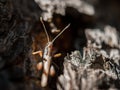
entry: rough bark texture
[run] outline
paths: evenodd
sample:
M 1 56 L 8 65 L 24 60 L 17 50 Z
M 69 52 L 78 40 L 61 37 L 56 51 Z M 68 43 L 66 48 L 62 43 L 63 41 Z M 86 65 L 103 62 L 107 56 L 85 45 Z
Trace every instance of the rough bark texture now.
M 91 89 L 95 90 L 100 89 L 120 89 L 120 28 L 120 17 L 119 19 L 120 13 L 119 11 L 120 5 L 119 6 L 120 0 L 0 0 L 0 88 L 3 90 L 17 90 L 21 89 L 26 90 L 52 90 L 56 89 L 61 90 L 87 90 Z M 48 80 L 48 85 L 46 88 L 42 88 L 40 84 L 42 71 L 38 71 L 36 68 L 37 63 L 43 59 L 37 55 L 32 55 L 32 52 L 37 51 L 44 48 L 47 43 L 46 36 L 39 18 L 43 16 L 44 22 L 51 40 L 57 35 L 59 31 L 63 29 L 69 22 L 72 25 L 54 42 L 53 49 L 53 53 L 62 53 L 62 56 L 58 58 L 53 58 L 53 62 L 52 64 L 56 70 L 56 75 Z M 66 56 L 66 53 L 70 53 L 72 50 L 72 54 Z

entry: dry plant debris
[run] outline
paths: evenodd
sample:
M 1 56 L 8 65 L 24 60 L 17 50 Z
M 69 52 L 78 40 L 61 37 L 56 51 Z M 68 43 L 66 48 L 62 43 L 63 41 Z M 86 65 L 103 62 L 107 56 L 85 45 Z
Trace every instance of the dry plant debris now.
M 94 15 L 95 11 L 94 13 L 94 9 L 93 6 L 86 2 L 81 0 L 73 0 L 75 1 L 71 0 L 35 0 L 36 4 L 37 2 L 38 4 L 42 9 L 44 11 L 43 15 L 42 15 L 44 20 L 46 21 L 52 18 L 53 14 L 53 13 L 62 14 L 60 15 L 65 15 L 65 8 L 68 7 L 73 7 L 79 11 L 79 12 L 84 13 L 90 15 Z
M 61 75 L 58 77 L 57 88 L 59 90 L 94 90 L 105 89 L 109 90 L 119 88 L 120 82 L 120 67 L 114 63 L 114 61 L 109 58 L 104 57 L 102 54 L 100 55 L 97 53 L 93 51 L 93 54 L 87 58 L 88 54 L 87 52 L 85 56 L 86 57 L 85 60 L 82 58 L 79 51 L 75 51 L 70 55 L 68 55 L 65 59 L 64 64 L 64 68 L 63 75 Z M 88 49 L 90 49 L 89 47 Z
M 108 90 L 115 89 L 115 90 L 120 88 L 120 53 L 119 44 L 120 46 L 119 38 L 120 38 L 116 30 L 110 26 L 106 26 L 105 28 L 105 32 L 103 32 L 99 30 L 86 29 L 86 34 L 88 41 L 87 47 L 84 47 L 83 52 L 83 56 L 80 55 L 82 54 L 78 51 L 76 51 L 72 52 L 69 56 L 69 54 L 65 57 L 64 66 L 64 71 L 62 76 L 61 74 L 58 78 L 57 89 L 60 90 L 95 90 L 104 89 Z M 105 48 L 103 48 L 103 42 L 110 47 L 109 49 Z M 113 47 L 115 48 L 117 49 L 113 49 Z

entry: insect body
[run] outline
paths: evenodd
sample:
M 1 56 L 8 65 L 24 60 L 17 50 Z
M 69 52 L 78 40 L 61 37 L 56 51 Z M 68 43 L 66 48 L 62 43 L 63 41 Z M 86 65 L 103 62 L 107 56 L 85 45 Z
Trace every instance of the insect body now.
M 51 54 L 53 54 L 52 47 L 53 49 L 53 44 L 56 39 L 71 25 L 69 23 L 55 38 L 51 41 L 49 40 L 49 36 L 46 29 L 44 24 L 42 20 L 42 18 L 40 18 L 40 19 L 42 23 L 47 37 L 48 41 L 48 42 L 44 49 L 43 54 L 42 51 L 37 51 L 32 53 L 33 55 L 38 54 L 43 58 L 43 62 L 41 63 L 40 61 L 37 66 L 38 70 L 44 69 L 43 70 L 43 71 L 41 79 L 41 86 L 43 87 L 47 86 L 47 83 L 49 74 L 51 74 L 51 75 L 55 73 L 55 69 L 54 68 L 51 64 L 52 63 L 52 59 L 53 55 Z
M 52 43 L 50 41 L 47 46 L 46 46 L 44 50 L 43 59 L 46 59 L 43 61 L 44 69 L 43 67 L 43 72 L 41 80 L 41 86 L 43 86 L 43 87 L 47 85 L 48 77 L 49 73 L 52 60 Z

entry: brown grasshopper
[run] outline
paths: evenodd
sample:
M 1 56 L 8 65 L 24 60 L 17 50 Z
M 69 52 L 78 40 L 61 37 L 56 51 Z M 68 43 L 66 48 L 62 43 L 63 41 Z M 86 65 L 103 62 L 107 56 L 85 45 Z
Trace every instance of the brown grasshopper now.
M 37 68 L 39 70 L 43 69 L 43 72 L 41 78 L 41 86 L 43 87 L 47 86 L 48 78 L 49 73 L 51 75 L 55 74 L 55 70 L 53 66 L 51 65 L 52 61 L 52 57 L 53 57 L 52 53 L 53 51 L 52 50 L 54 41 L 70 26 L 70 24 L 67 25 L 55 38 L 51 41 L 50 42 L 49 36 L 47 32 L 46 28 L 43 22 L 42 18 L 40 18 L 40 20 L 42 24 L 47 37 L 48 42 L 43 51 L 43 54 L 42 51 L 37 51 L 32 53 L 33 55 L 38 54 L 43 58 L 43 61 L 38 63 Z M 55 56 L 57 56 L 56 54 Z

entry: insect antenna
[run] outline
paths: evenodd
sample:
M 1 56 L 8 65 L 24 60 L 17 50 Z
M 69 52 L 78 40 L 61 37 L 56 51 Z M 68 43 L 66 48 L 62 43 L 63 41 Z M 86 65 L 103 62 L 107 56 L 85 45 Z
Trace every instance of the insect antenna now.
M 68 24 L 56 37 L 51 41 L 52 43 L 64 32 L 70 25 L 71 24 Z
M 50 39 L 48 34 L 44 23 L 43 22 L 42 16 L 41 18 L 40 16 L 40 20 L 42 24 L 47 37 L 48 42 L 50 42 Z

